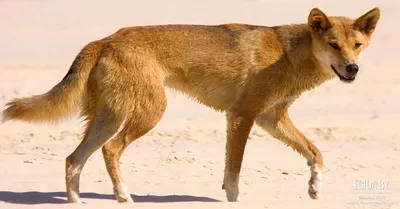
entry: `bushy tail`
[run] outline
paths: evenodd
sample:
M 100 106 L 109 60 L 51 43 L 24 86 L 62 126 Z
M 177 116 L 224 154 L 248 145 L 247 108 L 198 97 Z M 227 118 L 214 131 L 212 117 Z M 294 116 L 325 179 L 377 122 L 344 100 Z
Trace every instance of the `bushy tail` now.
M 62 80 L 48 92 L 44 94 L 25 98 L 21 98 L 15 99 L 6 104 L 6 109 L 2 112 L 3 122 L 9 120 L 20 120 L 28 122 L 41 122 L 56 123 L 70 115 L 75 110 L 79 107 L 82 97 L 85 85 L 88 79 L 91 69 L 94 68 L 98 61 L 102 48 L 101 43 L 96 41 L 88 44 L 82 49 L 73 62 L 68 72 Z

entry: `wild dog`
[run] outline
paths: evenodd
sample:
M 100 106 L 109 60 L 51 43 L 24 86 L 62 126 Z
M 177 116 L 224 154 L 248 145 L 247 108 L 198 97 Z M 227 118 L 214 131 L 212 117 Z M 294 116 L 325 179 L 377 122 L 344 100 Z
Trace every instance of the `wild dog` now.
M 203 25 L 160 25 L 123 28 L 105 38 L 88 43 L 77 55 L 65 77 L 59 83 L 46 93 L 26 98 L 18 98 L 9 102 L 3 113 L 3 120 L 20 120 L 30 122 L 43 122 L 54 123 L 59 122 L 75 110 L 80 109 L 80 116 L 85 117 L 87 123 L 82 142 L 66 159 L 66 186 L 68 203 L 81 203 L 79 192 L 79 178 L 84 164 L 93 153 L 101 147 L 107 169 L 113 184 L 114 192 L 118 202 L 132 202 L 130 194 L 121 177 L 119 159 L 128 145 L 151 130 L 161 119 L 167 105 L 165 93 L 166 87 L 181 91 L 207 106 L 226 113 L 227 125 L 226 159 L 223 183 L 228 202 L 239 201 L 239 176 L 248 135 L 255 123 L 274 137 L 292 148 L 305 157 L 311 169 L 308 193 L 312 199 L 317 199 L 321 196 L 322 180 L 323 158 L 318 148 L 295 127 L 288 114 L 289 107 L 305 91 L 310 90 L 337 76 L 342 82 L 349 83 L 354 81 L 359 70 L 360 55 L 370 44 L 371 38 L 380 17 L 380 8 L 375 8 L 356 19 L 339 16 L 328 16 L 317 7 L 310 11 L 307 23 L 275 26 L 271 27 L 243 24 Z

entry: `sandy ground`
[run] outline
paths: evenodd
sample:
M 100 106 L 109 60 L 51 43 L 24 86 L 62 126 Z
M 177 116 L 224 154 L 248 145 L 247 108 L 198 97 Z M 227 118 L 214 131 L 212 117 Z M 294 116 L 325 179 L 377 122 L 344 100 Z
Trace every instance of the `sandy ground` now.
M 117 207 L 151 208 L 328 208 L 400 208 L 400 133 L 399 126 L 400 106 L 400 72 L 397 65 L 399 54 L 394 52 L 400 48 L 398 21 L 400 17 L 400 2 L 389 0 L 342 1 L 309 0 L 299 1 L 280 0 L 192 1 L 177 0 L 161 1 L 99 1 L 1 0 L 0 5 L 0 110 L 10 98 L 43 93 L 58 82 L 64 75 L 79 49 L 90 40 L 103 37 L 125 26 L 174 23 L 215 24 L 234 22 L 269 25 L 305 22 L 311 7 L 319 7 L 329 14 L 356 17 L 378 5 L 381 9 L 382 17 L 371 45 L 362 61 L 362 70 L 358 80 L 351 85 L 345 85 L 335 79 L 314 90 L 307 92 L 295 103 L 290 112 L 295 123 L 319 148 L 324 156 L 325 162 L 323 195 L 321 200 L 311 200 L 307 194 L 309 171 L 305 161 L 302 157 L 256 127 L 252 130 L 246 151 L 241 177 L 241 203 L 227 203 L 221 187 L 224 163 L 225 123 L 223 114 L 212 111 L 177 93 L 168 92 L 169 106 L 161 122 L 152 131 L 130 146 L 123 155 L 121 162 L 125 181 L 136 203 Z M 74 118 L 58 126 L 39 125 L 11 122 L 0 125 L 0 208 L 56 208 L 88 207 L 107 208 L 117 206 L 112 193 L 111 185 L 100 151 L 94 154 L 84 168 L 81 180 L 82 199 L 89 204 L 81 205 L 60 204 L 66 202 L 64 183 L 64 160 L 78 144 L 82 130 L 79 120 Z M 362 187 L 363 182 L 369 184 L 374 182 L 389 186 L 369 190 Z

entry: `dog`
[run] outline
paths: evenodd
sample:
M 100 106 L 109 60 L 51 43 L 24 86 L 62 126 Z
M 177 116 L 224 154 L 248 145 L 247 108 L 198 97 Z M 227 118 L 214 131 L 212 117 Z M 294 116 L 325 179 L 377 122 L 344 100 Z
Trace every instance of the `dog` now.
M 321 197 L 323 158 L 318 148 L 295 127 L 288 114 L 289 107 L 304 92 L 312 89 L 335 77 L 346 83 L 352 83 L 358 74 L 360 57 L 370 44 L 372 35 L 380 18 L 380 9 L 376 7 L 356 19 L 340 16 L 328 16 L 318 8 L 313 8 L 309 13 L 307 23 L 272 26 L 262 26 L 236 23 L 217 25 L 153 25 L 122 28 L 114 33 L 102 39 L 93 41 L 84 46 L 73 61 L 68 72 L 62 80 L 46 93 L 25 98 L 18 98 L 8 102 L 2 114 L 4 122 L 10 120 L 19 120 L 29 122 L 38 122 L 57 123 L 69 116 L 76 110 L 80 110 L 80 116 L 85 118 L 86 124 L 82 142 L 66 159 L 66 174 L 65 179 L 68 203 L 82 203 L 79 192 L 79 180 L 82 169 L 89 157 L 101 147 L 107 170 L 112 181 L 114 193 L 118 202 L 133 202 L 121 176 L 119 160 L 127 146 L 151 130 L 160 121 L 167 106 L 165 88 L 175 89 L 193 98 L 198 102 L 216 110 L 225 112 L 227 123 L 227 134 L 225 167 L 222 187 L 225 191 L 228 203 L 239 201 L 239 177 L 245 148 L 249 133 L 255 124 L 261 127 L 272 136 L 292 148 L 305 157 L 311 172 L 308 193 L 313 200 Z

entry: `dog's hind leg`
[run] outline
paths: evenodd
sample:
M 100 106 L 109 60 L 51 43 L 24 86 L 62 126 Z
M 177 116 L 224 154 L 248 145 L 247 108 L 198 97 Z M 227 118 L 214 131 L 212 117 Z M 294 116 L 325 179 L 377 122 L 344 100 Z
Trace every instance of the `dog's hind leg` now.
M 121 175 L 120 169 L 119 160 L 123 152 L 128 146 L 132 140 L 127 137 L 125 129 L 119 133 L 116 137 L 105 144 L 102 148 L 103 157 L 106 165 L 107 170 L 111 179 L 113 186 L 113 191 L 119 203 L 120 202 L 133 202 L 127 187 L 123 182 Z
M 132 105 L 131 110 L 127 116 L 126 122 L 122 131 L 118 133 L 116 137 L 112 139 L 103 146 L 102 151 L 107 170 L 112 181 L 113 185 L 113 190 L 118 202 L 133 202 L 127 188 L 123 182 L 120 169 L 119 161 L 124 151 L 130 143 L 142 136 L 155 127 L 162 117 L 167 105 L 166 98 L 162 81 L 154 76 L 151 80 L 143 78 L 142 81 L 142 85 L 136 85 L 130 90 L 137 92 L 132 94 L 125 92 L 118 97 L 123 98 L 130 95 L 132 96 L 129 98 L 124 98 L 125 101 L 130 100 Z M 134 79 L 128 76 L 127 79 Z M 126 83 L 131 82 L 127 80 Z
M 266 113 L 260 116 L 256 120 L 256 124 L 265 130 L 274 137 L 278 139 L 286 144 L 298 152 L 306 158 L 308 164 L 311 168 L 311 178 L 309 182 L 309 188 L 308 193 L 312 199 L 318 199 L 320 196 L 322 188 L 322 177 L 323 159 L 322 155 L 316 146 L 299 131 L 294 125 L 290 119 L 288 115 L 288 104 L 281 104 L 270 110 Z
M 67 198 L 69 203 L 82 203 L 79 196 L 79 180 L 81 172 L 88 158 L 108 140 L 115 134 L 122 123 L 123 119 L 117 116 L 113 109 L 109 108 L 106 104 L 96 109 L 95 115 L 89 122 L 84 135 L 84 138 L 77 148 L 75 149 L 73 153 L 66 158 L 66 180 Z
M 124 129 L 114 138 L 108 142 L 103 146 L 102 151 L 107 170 L 109 174 L 113 184 L 113 190 L 118 202 L 133 202 L 131 198 L 127 188 L 123 182 L 120 169 L 119 161 L 124 151 L 128 146 L 129 144 L 145 134 L 149 131 L 158 123 L 162 116 L 166 105 L 166 101 L 164 97 L 157 101 L 158 102 L 154 101 L 154 105 L 149 109 L 140 113 L 133 112 L 129 120 L 126 124 Z

